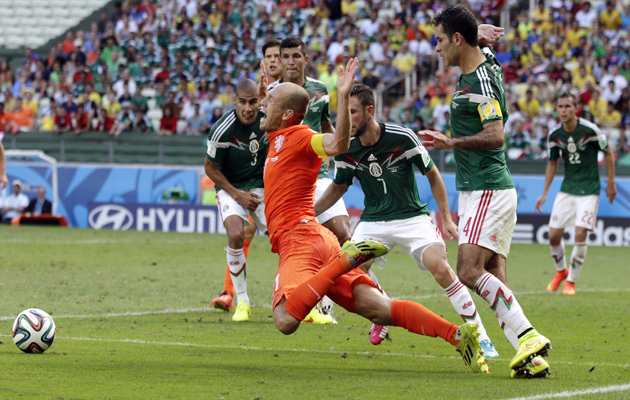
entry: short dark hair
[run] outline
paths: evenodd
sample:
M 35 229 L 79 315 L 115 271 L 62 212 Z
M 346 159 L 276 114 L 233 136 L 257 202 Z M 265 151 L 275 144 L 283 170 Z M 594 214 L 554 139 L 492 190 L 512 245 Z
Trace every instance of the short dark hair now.
M 300 47 L 301 51 L 303 55 L 306 55 L 306 46 L 304 42 L 297 36 L 291 36 L 286 38 L 281 42 L 280 47 L 280 53 L 282 53 L 282 49 Z
M 267 48 L 280 47 L 281 43 L 282 42 L 278 39 L 272 39 L 268 41 L 262 46 L 262 52 L 264 58 Z
M 354 84 L 351 90 L 350 95 L 352 97 L 357 97 L 363 109 L 364 107 L 371 106 L 375 106 L 375 97 L 373 92 L 371 88 L 364 84 L 358 83 L 360 84 Z
M 435 16 L 432 22 L 435 27 L 441 25 L 450 42 L 452 42 L 452 38 L 455 33 L 460 33 L 466 42 L 472 46 L 478 46 L 478 23 L 473 13 L 466 6 L 460 5 L 449 7 Z
M 575 107 L 577 105 L 577 101 L 575 96 L 572 94 L 565 92 L 563 92 L 558 98 L 557 100 L 559 100 L 563 98 L 567 98 L 571 99 L 572 102 Z
M 244 79 L 236 85 L 235 94 L 237 97 L 239 94 L 246 95 L 257 95 L 257 83 L 254 81 L 250 79 Z

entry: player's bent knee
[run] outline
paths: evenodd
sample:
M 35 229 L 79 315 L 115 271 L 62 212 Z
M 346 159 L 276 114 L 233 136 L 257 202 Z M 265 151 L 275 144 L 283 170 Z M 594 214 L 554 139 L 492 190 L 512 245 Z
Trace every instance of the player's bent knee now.
M 286 335 L 289 335 L 295 332 L 299 327 L 300 321 L 291 315 L 286 309 L 283 304 L 276 306 L 273 313 L 274 321 L 277 329 L 282 333 Z

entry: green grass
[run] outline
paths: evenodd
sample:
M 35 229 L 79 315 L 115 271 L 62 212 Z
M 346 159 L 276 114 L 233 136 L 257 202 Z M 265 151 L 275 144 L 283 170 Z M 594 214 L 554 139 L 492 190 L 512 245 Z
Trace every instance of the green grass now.
M 272 321 L 271 292 L 277 261 L 265 237 L 256 237 L 250 250 L 248 283 L 254 312 L 249 323 L 233 323 L 230 315 L 213 310 L 208 303 L 222 288 L 227 237 L 219 235 L 102 231 L 0 226 L 0 363 L 0 398 L 47 399 L 312 399 L 335 398 L 360 399 L 503 399 L 569 392 L 579 399 L 630 399 L 629 328 L 628 249 L 590 247 L 575 297 L 543 292 L 554 271 L 546 245 L 513 245 L 507 269 L 510 285 L 534 326 L 551 339 L 554 347 L 548 360 L 553 372 L 548 379 L 523 381 L 510 379 L 508 365 L 514 351 L 501 332 L 490 309 L 477 295 L 473 296 L 490 335 L 502 356 L 491 362 L 492 374 L 485 376 L 471 373 L 451 346 L 439 339 L 417 336 L 397 327 L 390 330 L 391 341 L 372 347 L 368 335 L 371 323 L 336 306 L 337 326 L 302 325 L 295 335 L 285 336 L 277 331 Z M 388 268 L 377 272 L 381 284 L 392 297 L 416 300 L 451 321 L 461 323 L 446 296 L 428 272 L 422 272 L 398 248 L 388 256 Z M 20 311 L 35 306 L 52 314 L 57 326 L 57 337 L 51 349 L 40 355 L 24 354 L 13 345 L 10 335 L 12 320 Z M 619 384 L 626 389 L 593 394 L 586 391 Z M 448 254 L 453 266 L 458 248 L 451 241 Z

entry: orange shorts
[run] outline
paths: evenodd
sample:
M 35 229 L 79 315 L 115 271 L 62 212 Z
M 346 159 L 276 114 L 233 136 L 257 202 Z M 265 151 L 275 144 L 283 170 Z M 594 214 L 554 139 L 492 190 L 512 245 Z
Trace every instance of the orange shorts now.
M 274 310 L 282 298 L 288 298 L 296 287 L 310 278 L 321 269 L 337 259 L 340 253 L 340 247 L 337 239 L 330 230 L 315 222 L 297 224 L 293 229 L 282 233 L 277 243 L 278 251 L 280 257 L 278 269 L 274 284 L 273 297 L 273 306 Z M 378 288 L 362 270 L 357 268 L 339 277 L 326 295 L 349 312 L 356 312 L 352 290 L 355 285 L 363 283 Z

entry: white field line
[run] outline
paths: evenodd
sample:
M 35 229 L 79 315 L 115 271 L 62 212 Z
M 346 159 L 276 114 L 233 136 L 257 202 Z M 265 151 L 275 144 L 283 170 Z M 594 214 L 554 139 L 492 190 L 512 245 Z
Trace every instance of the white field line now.
M 171 308 L 162 310 L 114 313 L 96 314 L 64 314 L 58 315 L 50 314 L 55 318 L 105 318 L 125 316 L 136 316 L 166 314 L 178 314 L 192 312 L 206 312 L 216 310 L 212 307 L 204 307 L 200 308 L 172 309 Z M 608 288 L 603 290 L 599 289 L 581 289 L 580 292 L 591 293 L 602 293 L 629 292 L 630 288 Z M 438 294 L 418 295 L 401 298 L 407 300 L 418 300 L 436 298 L 441 298 L 445 295 L 440 293 Z M 543 295 L 548 296 L 553 296 L 553 294 L 549 294 L 543 291 L 532 291 L 530 292 L 516 292 L 517 296 Z M 0 316 L 0 321 L 15 319 L 17 315 L 10 315 L 8 316 Z M 257 307 L 271 309 L 271 304 L 264 304 Z
M 536 400 L 558 398 L 566 398 L 576 396 L 595 394 L 601 394 L 615 392 L 626 391 L 630 391 L 630 383 L 623 385 L 618 385 L 604 386 L 587 389 L 571 391 L 567 391 L 552 393 L 548 393 L 537 395 L 507 399 L 504 400 Z
M 223 344 L 204 344 L 184 342 L 173 342 L 151 341 L 136 339 L 122 339 L 100 338 L 78 337 L 56 336 L 55 340 L 64 340 L 113 343 L 149 344 L 148 345 L 209 348 L 249 350 L 258 351 L 287 352 L 303 353 L 336 354 L 348 353 L 342 349 L 332 347 L 328 350 L 314 349 L 286 348 L 279 348 Z M 456 356 L 442 356 L 419 354 L 388 352 L 381 353 L 364 351 L 349 352 L 356 355 L 392 356 L 399 357 L 437 358 L 452 359 L 459 359 L 462 357 Z M 621 365 L 620 364 L 582 362 L 578 363 L 567 361 L 554 361 L 553 364 L 560 364 L 582 366 L 593 366 L 623 368 L 628 368 L 630 364 Z M 10 337 L 12 335 L 0 334 L 0 337 Z M 502 360 L 507 361 L 508 359 L 499 358 L 495 360 Z

